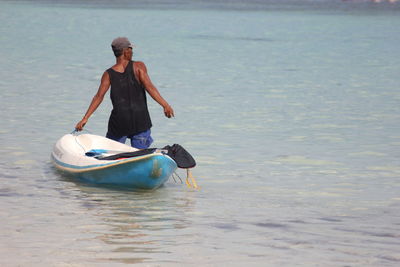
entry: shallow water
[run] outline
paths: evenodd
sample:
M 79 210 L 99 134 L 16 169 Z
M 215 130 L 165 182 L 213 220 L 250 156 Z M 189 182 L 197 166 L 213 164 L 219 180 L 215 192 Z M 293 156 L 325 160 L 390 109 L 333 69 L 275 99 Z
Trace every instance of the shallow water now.
M 109 3 L 97 1 L 63 1 L 55 4 L 50 1 L 0 1 L 0 103 L 1 107 L 0 150 L 0 216 L 2 223 L 0 234 L 0 266 L 115 266 L 135 264 L 146 266 L 244 266 L 397 266 L 400 261 L 400 152 L 399 106 L 400 30 L 399 4 L 331 1 L 254 1 L 244 4 L 239 1 L 224 2 L 220 1 L 160 1 L 152 6 L 143 0 L 137 4 L 127 1 Z M 202 190 L 195 191 L 171 180 L 164 187 L 152 192 L 88 185 L 61 175 L 53 169 L 50 160 L 51 147 L 59 137 L 72 131 L 75 124 L 83 115 L 98 86 L 101 75 L 114 61 L 109 42 L 117 36 L 128 36 L 135 44 L 134 58 L 145 62 L 153 81 L 175 110 L 176 118 L 167 120 L 155 102 L 149 99 L 156 147 L 179 142 L 192 153 L 199 165 L 193 171 Z M 111 106 L 107 96 L 102 105 L 91 118 L 86 127 L 92 133 L 104 135 Z

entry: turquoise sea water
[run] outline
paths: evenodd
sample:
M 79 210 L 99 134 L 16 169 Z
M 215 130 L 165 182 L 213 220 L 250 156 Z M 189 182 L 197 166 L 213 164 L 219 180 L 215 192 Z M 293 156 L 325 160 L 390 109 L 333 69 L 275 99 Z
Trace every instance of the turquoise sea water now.
M 150 266 L 399 266 L 400 255 L 400 3 L 371 3 L 367 1 L 171 1 L 0 1 L 0 153 L 0 266 L 124 266 L 130 264 Z M 83 115 L 98 86 L 101 75 L 115 61 L 109 44 L 116 36 L 128 36 L 135 44 L 134 59 L 144 61 L 156 86 L 175 109 L 176 118 L 166 120 L 159 105 L 149 99 L 156 147 L 179 142 L 192 153 L 198 164 L 193 172 L 202 190 L 194 191 L 172 180 L 155 192 L 140 192 L 83 184 L 60 175 L 51 167 L 50 156 L 53 144 L 63 135 L 70 132 Z M 85 127 L 92 133 L 104 135 L 111 106 L 108 96 Z

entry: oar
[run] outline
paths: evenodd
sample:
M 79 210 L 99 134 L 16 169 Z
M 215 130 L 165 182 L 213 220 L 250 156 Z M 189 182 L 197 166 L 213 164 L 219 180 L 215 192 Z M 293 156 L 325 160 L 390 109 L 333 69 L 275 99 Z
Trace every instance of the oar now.
M 114 150 L 98 149 L 93 149 L 85 153 L 86 156 L 92 157 L 107 153 L 108 154 L 116 154 L 125 153 L 134 152 L 132 151 L 120 151 Z

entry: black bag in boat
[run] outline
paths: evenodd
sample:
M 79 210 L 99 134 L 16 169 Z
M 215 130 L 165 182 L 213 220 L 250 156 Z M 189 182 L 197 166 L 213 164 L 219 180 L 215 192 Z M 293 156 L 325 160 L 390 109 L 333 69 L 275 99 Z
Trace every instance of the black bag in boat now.
M 168 151 L 167 155 L 171 157 L 177 164 L 178 167 L 187 169 L 188 168 L 192 168 L 196 166 L 196 163 L 194 159 L 182 146 L 178 144 L 175 144 L 171 146 L 168 145 L 163 148 L 164 149 Z

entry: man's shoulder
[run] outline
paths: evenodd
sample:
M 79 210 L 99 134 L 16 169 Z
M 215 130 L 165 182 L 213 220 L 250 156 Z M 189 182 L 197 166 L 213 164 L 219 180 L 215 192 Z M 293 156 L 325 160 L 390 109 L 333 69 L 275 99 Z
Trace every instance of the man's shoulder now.
M 134 65 L 135 69 L 140 70 L 147 71 L 147 69 L 145 63 L 141 61 L 134 61 Z
M 145 66 L 145 63 L 142 61 L 133 61 L 134 65 L 137 66 Z
M 110 78 L 110 71 L 113 69 L 111 68 L 107 69 L 106 69 L 103 74 L 101 80 L 107 79 L 108 81 Z
M 115 64 L 111 66 L 104 71 L 104 74 L 108 73 L 113 70 L 113 68 L 117 65 Z

